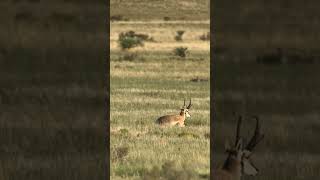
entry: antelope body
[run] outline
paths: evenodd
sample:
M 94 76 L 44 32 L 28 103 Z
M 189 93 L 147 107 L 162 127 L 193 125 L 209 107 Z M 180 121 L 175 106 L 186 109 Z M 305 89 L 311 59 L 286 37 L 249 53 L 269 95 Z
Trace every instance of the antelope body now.
M 163 127 L 168 126 L 173 126 L 177 125 L 181 127 L 184 127 L 185 125 L 184 123 L 186 118 L 189 117 L 191 117 L 189 113 L 189 110 L 192 104 L 191 103 L 191 98 L 189 104 L 186 108 L 185 104 L 185 100 L 184 99 L 184 104 L 182 108 L 181 109 L 180 113 L 176 115 L 167 115 L 160 117 L 156 120 L 156 123 Z
M 257 117 L 255 117 L 256 121 L 256 126 L 255 131 L 253 136 L 247 145 L 243 148 L 243 142 L 241 137 L 240 139 L 240 128 L 242 117 L 241 119 L 241 115 L 238 120 L 236 134 L 236 138 L 235 145 L 231 148 L 227 143 L 226 146 L 226 151 L 228 154 L 228 156 L 223 165 L 222 168 L 218 169 L 214 172 L 213 173 L 213 179 L 220 180 L 240 180 L 242 175 L 250 175 L 255 176 L 258 172 L 258 170 L 253 164 L 250 160 L 250 157 L 254 148 L 264 137 L 264 135 L 260 133 L 260 128 L 259 121 Z

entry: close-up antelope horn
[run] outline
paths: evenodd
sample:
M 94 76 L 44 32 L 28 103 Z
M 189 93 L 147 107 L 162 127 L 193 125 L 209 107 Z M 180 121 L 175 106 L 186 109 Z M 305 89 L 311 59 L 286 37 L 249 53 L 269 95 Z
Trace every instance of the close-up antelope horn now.
M 235 146 L 238 142 L 240 138 L 240 131 L 242 120 L 242 116 L 239 116 L 237 123 L 236 135 L 235 144 Z
M 254 116 L 252 117 L 256 119 L 256 124 L 254 133 L 251 139 L 247 145 L 245 149 L 250 150 L 248 151 L 252 151 L 257 144 L 264 138 L 264 134 L 261 134 L 260 130 L 260 126 L 259 119 L 257 116 Z
M 191 99 L 190 98 L 189 104 L 187 108 L 188 109 L 190 109 L 192 105 L 191 103 Z

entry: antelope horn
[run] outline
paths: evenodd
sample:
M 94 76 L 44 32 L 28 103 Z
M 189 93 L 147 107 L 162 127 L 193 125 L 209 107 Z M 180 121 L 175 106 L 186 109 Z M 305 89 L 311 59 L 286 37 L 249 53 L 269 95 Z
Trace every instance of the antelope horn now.
M 264 134 L 261 134 L 260 130 L 260 126 L 259 119 L 257 116 L 254 116 L 252 117 L 256 119 L 256 125 L 255 129 L 254 134 L 251 139 L 247 145 L 245 149 L 251 151 L 252 151 L 257 144 L 264 138 Z
M 240 131 L 242 120 L 242 116 L 239 116 L 237 123 L 236 133 L 236 137 L 235 146 L 237 144 L 240 138 Z
M 190 101 L 188 106 L 187 109 L 190 109 L 191 105 L 192 106 L 191 102 L 191 98 L 190 97 Z

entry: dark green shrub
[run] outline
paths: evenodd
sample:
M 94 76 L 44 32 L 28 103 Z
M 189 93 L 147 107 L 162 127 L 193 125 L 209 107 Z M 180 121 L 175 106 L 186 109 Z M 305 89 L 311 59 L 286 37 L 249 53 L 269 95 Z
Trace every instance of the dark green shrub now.
M 174 54 L 177 56 L 184 58 L 186 57 L 188 52 L 188 48 L 186 47 L 178 47 L 174 49 Z
M 129 31 L 127 32 L 123 32 L 119 34 L 119 39 L 118 39 L 120 47 L 124 50 L 133 48 L 138 46 L 142 46 L 144 45 L 144 41 L 154 41 L 153 38 L 150 38 L 149 35 L 143 34 L 137 34 L 133 31 Z
M 143 46 L 144 44 L 142 40 L 138 38 L 128 37 L 119 37 L 119 44 L 122 50 L 125 50 L 133 48 L 139 46 Z
M 164 21 L 168 21 L 171 20 L 170 17 L 165 16 L 163 19 Z

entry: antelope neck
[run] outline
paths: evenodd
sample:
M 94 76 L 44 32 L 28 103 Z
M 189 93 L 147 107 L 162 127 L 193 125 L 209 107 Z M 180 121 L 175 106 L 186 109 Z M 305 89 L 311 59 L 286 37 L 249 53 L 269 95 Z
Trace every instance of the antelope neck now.
M 185 114 L 184 110 L 181 110 L 180 115 L 181 116 L 185 117 Z
M 222 169 L 227 171 L 231 173 L 234 177 L 240 177 L 241 175 L 241 162 L 238 160 L 234 158 L 229 155 L 222 168 Z

